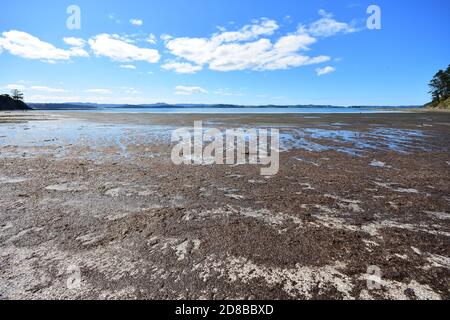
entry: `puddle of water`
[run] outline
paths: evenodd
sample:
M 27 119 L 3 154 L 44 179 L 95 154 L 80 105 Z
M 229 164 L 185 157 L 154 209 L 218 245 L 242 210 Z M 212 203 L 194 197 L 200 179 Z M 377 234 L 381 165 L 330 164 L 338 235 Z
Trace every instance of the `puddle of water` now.
M 281 143 L 281 150 L 298 149 L 303 149 L 309 151 L 323 151 L 332 150 L 352 155 L 363 156 L 365 151 L 375 150 L 382 151 L 393 151 L 406 154 L 415 151 L 430 151 L 431 147 L 427 139 L 428 137 L 420 130 L 409 130 L 390 128 L 379 128 L 368 131 L 357 131 L 334 129 L 307 128 L 303 129 L 285 130 L 280 134 Z
M 59 121 L 36 121 L 31 124 L 0 125 L 0 148 L 5 147 L 15 147 L 26 148 L 26 155 L 35 155 L 54 151 L 58 148 L 58 157 L 62 157 L 67 155 L 70 147 L 75 145 L 86 147 L 88 150 L 86 156 L 89 158 L 96 158 L 98 149 L 107 148 L 117 149 L 116 155 L 123 157 L 129 156 L 128 145 L 137 145 L 145 143 L 163 141 L 170 141 L 170 136 L 173 128 L 153 125 L 112 125 L 86 122 L 75 120 L 61 120 Z M 7 152 L 0 149 L 0 156 L 8 156 Z
M 72 119 L 53 121 L 37 121 L 30 123 L 0 124 L 0 146 L 1 156 L 8 156 L 6 146 L 25 148 L 28 155 L 41 154 L 47 152 L 54 153 L 57 148 L 57 157 L 67 156 L 70 146 L 76 145 L 85 146 L 89 155 L 82 155 L 95 158 L 102 154 L 101 150 L 107 147 L 109 152 L 116 156 L 125 157 L 130 156 L 128 148 L 130 145 L 139 146 L 147 143 L 170 142 L 170 136 L 175 127 L 154 125 L 106 124 L 81 121 Z M 380 127 L 365 131 L 344 130 L 339 127 L 348 125 L 343 123 L 334 123 L 332 129 L 312 128 L 277 127 L 280 131 L 280 150 L 299 149 L 310 151 L 325 151 L 332 150 L 356 156 L 364 156 L 365 151 L 393 151 L 404 154 L 414 151 L 430 151 L 431 147 L 428 141 L 428 137 L 420 130 L 410 130 Z M 248 141 L 249 137 L 245 132 L 241 139 Z M 204 132 L 211 128 L 203 127 Z M 18 156 L 13 151 L 11 156 Z

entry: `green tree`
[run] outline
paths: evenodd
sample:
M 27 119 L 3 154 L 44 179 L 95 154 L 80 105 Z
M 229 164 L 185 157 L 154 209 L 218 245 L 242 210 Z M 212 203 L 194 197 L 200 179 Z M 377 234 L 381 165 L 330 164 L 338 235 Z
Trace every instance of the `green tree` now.
M 15 100 L 19 101 L 23 101 L 24 99 L 24 94 L 20 91 L 17 89 L 15 89 L 11 91 L 11 97 Z
M 446 70 L 440 70 L 436 73 L 432 79 L 429 84 L 431 90 L 430 91 L 434 102 L 438 102 L 446 100 L 450 97 L 450 64 Z

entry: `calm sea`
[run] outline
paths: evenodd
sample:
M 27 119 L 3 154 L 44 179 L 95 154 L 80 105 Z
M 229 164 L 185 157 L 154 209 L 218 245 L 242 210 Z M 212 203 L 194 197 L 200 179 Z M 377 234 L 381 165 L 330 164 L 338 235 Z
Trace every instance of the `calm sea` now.
M 231 108 L 197 107 L 186 107 L 184 108 L 104 108 L 81 110 L 53 110 L 51 111 L 64 112 L 90 112 L 113 113 L 159 113 L 188 114 L 192 113 L 197 114 L 315 114 L 319 113 L 323 114 L 336 113 L 382 113 L 403 112 L 403 108 L 394 109 L 374 108 L 329 108 L 323 107 L 319 108 L 315 107 L 307 108 L 304 107 L 300 108 L 291 107 L 293 108 L 268 107 L 260 108 L 239 107 Z

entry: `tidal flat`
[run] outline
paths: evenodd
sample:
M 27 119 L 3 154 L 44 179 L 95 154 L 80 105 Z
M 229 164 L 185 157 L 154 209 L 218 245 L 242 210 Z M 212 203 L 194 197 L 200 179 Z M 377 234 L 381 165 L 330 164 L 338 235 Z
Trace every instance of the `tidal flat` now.
M 450 113 L 425 112 L 340 114 L 160 114 L 32 111 L 0 113 L 0 294 L 2 299 L 450 299 L 448 280 L 450 273 Z M 201 120 L 205 128 L 276 128 L 280 130 L 280 170 L 276 176 L 261 177 L 259 165 L 174 165 L 171 160 L 171 133 L 175 128 L 188 127 Z M 371 278 L 367 271 L 372 265 L 380 271 L 380 286 L 374 289 L 367 285 Z M 70 285 L 74 268 L 79 271 L 80 281 L 76 286 Z

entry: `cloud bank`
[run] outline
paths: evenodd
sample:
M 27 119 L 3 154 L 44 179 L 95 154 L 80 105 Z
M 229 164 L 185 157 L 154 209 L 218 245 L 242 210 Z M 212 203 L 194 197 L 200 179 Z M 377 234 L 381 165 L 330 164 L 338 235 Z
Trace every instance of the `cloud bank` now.
M 322 68 L 317 68 L 316 70 L 316 74 L 319 76 L 325 75 L 336 71 L 336 68 L 335 68 L 331 66 L 327 66 Z
M 189 95 L 196 94 L 207 93 L 207 90 L 197 86 L 181 86 L 181 85 L 175 87 L 175 94 L 178 95 Z
M 358 31 L 353 23 L 349 23 L 337 21 L 332 14 L 319 9 L 319 19 L 306 25 L 299 25 L 295 31 L 283 34 L 277 21 L 266 18 L 260 18 L 234 31 L 229 31 L 224 28 L 218 27 L 219 31 L 207 37 L 173 37 L 164 33 L 160 38 L 171 57 L 166 58 L 160 68 L 182 74 L 193 74 L 205 69 L 222 72 L 233 71 L 264 71 L 281 70 L 310 65 L 320 64 L 332 60 L 327 54 L 312 54 L 312 46 L 322 39 L 340 34 L 346 34 L 353 33 Z M 151 33 L 145 35 L 142 39 L 142 34 L 122 35 L 104 33 L 93 36 L 86 40 L 74 37 L 64 37 L 63 42 L 70 47 L 66 49 L 61 49 L 30 34 L 20 31 L 12 30 L 1 33 L 0 42 L 0 52 L 7 51 L 11 54 L 27 59 L 33 59 L 51 63 L 62 61 L 70 61 L 76 57 L 90 57 L 89 50 L 92 56 L 109 58 L 111 61 L 123 63 L 118 67 L 128 69 L 136 69 L 134 62 L 158 63 L 161 58 L 160 52 L 156 49 L 141 47 L 136 43 L 142 42 L 153 45 L 157 43 L 157 37 Z M 334 67 L 328 66 L 316 69 L 318 76 L 336 71 Z M 137 26 L 143 26 L 143 21 L 139 19 L 131 19 L 130 23 Z
M 89 56 L 85 50 L 79 47 L 74 47 L 67 50 L 58 48 L 53 45 L 25 32 L 14 30 L 3 32 L 0 38 L 0 47 L 9 52 L 10 54 L 21 57 L 26 59 L 39 60 L 53 63 L 57 61 L 67 61 L 74 57 L 85 57 Z
M 158 51 L 154 49 L 142 48 L 127 42 L 122 39 L 117 35 L 101 34 L 90 39 L 88 42 L 92 50 L 96 56 L 102 56 L 107 57 L 114 61 L 121 62 L 143 61 L 151 63 L 156 63 L 160 60 L 160 55 Z
M 321 38 L 342 34 L 352 33 L 357 31 L 355 27 L 348 23 L 336 21 L 332 14 L 319 10 L 320 19 L 308 25 L 300 25 L 295 32 L 289 33 L 270 40 L 279 29 L 277 21 L 264 18 L 256 20 L 236 31 L 227 31 L 223 28 L 219 28 L 220 32 L 207 38 L 189 37 L 182 37 L 176 38 L 166 35 L 162 38 L 165 42 L 166 47 L 172 55 L 176 56 L 179 61 L 163 65 L 163 69 L 172 70 L 179 73 L 192 73 L 202 70 L 205 66 L 214 71 L 229 71 L 248 70 L 261 71 L 280 70 L 321 63 L 331 60 L 328 55 L 318 55 L 314 56 L 307 54 L 311 46 Z

